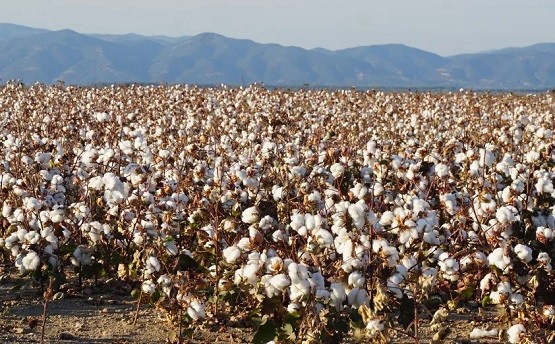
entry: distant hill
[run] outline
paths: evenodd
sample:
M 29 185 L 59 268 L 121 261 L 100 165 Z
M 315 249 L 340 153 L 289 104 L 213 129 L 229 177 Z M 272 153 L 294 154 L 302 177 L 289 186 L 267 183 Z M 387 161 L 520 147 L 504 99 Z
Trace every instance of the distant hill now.
M 478 89 L 542 89 L 555 88 L 555 43 L 543 43 L 521 48 L 509 48 L 481 53 L 459 55 L 447 57 L 399 44 L 364 46 L 334 51 L 321 48 L 309 50 L 272 44 L 260 44 L 249 40 L 228 38 L 214 33 L 205 33 L 194 36 L 170 37 L 162 36 L 83 34 L 68 30 L 52 31 L 9 24 L 0 24 L 0 78 L 3 82 L 15 78 L 26 83 L 52 83 L 63 81 L 69 84 L 124 83 L 128 82 L 157 83 L 229 84 L 239 85 L 257 82 L 275 86 L 300 86 L 304 85 L 342 87 L 347 86 L 409 88 L 445 88 L 462 87 Z

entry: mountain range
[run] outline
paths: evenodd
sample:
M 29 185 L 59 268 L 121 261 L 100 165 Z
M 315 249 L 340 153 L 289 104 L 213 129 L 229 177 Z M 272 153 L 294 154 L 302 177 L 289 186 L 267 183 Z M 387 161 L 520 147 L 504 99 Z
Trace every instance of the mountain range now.
M 28 83 L 38 82 L 50 84 L 62 81 L 68 84 L 86 85 L 112 83 L 181 83 L 211 85 L 218 84 L 241 85 L 260 83 L 270 86 L 290 87 L 307 85 L 327 87 L 448 88 L 539 90 L 555 88 L 555 43 L 542 43 L 520 48 L 509 48 L 479 53 L 444 56 L 399 44 L 363 46 L 334 51 L 320 48 L 310 50 L 273 44 L 260 44 L 250 40 L 229 38 L 215 33 L 204 33 L 193 36 L 171 37 L 161 36 L 84 34 L 69 30 L 52 31 L 9 24 L 0 24 L 0 78 L 2 83 L 13 78 Z

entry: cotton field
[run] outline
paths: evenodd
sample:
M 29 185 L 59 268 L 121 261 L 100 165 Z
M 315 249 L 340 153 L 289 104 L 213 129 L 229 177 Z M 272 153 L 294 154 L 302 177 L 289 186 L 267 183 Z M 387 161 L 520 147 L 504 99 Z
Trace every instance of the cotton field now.
M 552 266 L 555 255 L 555 182 L 554 94 L 487 94 L 462 90 L 450 93 L 392 92 L 345 90 L 271 90 L 255 85 L 246 88 L 174 86 L 116 86 L 97 88 L 10 84 L 0 87 L 2 216 L 0 234 L 0 260 L 41 290 L 57 291 L 63 281 L 73 277 L 102 283 L 107 277 L 133 283 L 138 303 L 150 303 L 168 315 L 178 329 L 193 328 L 228 317 L 243 319 L 254 329 L 253 342 L 341 342 L 354 340 L 385 344 L 393 339 L 416 342 L 427 336 L 437 344 L 450 337 L 448 316 L 466 311 L 480 314 L 493 309 L 499 316 L 465 334 L 467 339 L 493 338 L 512 343 L 550 343 L 555 326 L 555 278 Z

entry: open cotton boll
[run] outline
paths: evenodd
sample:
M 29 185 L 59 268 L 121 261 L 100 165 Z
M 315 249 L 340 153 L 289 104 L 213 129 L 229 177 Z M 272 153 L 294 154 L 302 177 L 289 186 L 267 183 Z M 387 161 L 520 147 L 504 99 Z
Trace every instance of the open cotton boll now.
M 509 343 L 514 344 L 520 343 L 521 335 L 526 332 L 524 325 L 520 324 L 515 324 L 508 329 L 506 333 L 507 333 Z
M 492 338 L 497 338 L 498 336 L 498 331 L 497 329 L 493 329 L 489 330 L 479 328 L 475 328 L 470 332 L 469 337 L 471 339 Z
M 345 170 L 344 166 L 340 163 L 335 163 L 330 167 L 330 171 L 334 178 L 338 178 L 342 176 L 344 174 Z
M 401 290 L 400 285 L 403 282 L 404 278 L 400 273 L 396 273 L 394 274 L 388 278 L 387 283 L 387 288 L 392 292 L 393 292 L 398 299 L 401 299 L 403 295 Z
M 552 229 L 548 227 L 538 226 L 536 230 L 536 236 L 537 240 L 545 244 L 545 243 L 549 242 L 553 240 L 555 236 L 555 231 Z
M 530 262 L 532 259 L 532 249 L 529 247 L 525 245 L 519 244 L 517 244 L 514 249 L 514 251 L 517 255 L 520 260 L 526 263 Z
M 232 264 L 236 262 L 236 260 L 240 257 L 241 253 L 241 252 L 239 248 L 235 246 L 229 246 L 222 251 L 224 258 L 228 264 Z
M 271 277 L 270 282 L 270 284 L 276 288 L 277 289 L 281 291 L 285 290 L 291 283 L 289 279 L 286 274 L 281 273 Z
M 149 280 L 145 280 L 142 285 L 142 290 L 145 294 L 152 295 L 156 290 L 156 286 L 153 281 Z
M 259 213 L 258 209 L 254 206 L 246 209 L 242 212 L 242 221 L 245 223 L 249 224 L 253 224 L 259 221 Z
M 40 258 L 36 252 L 32 251 L 30 251 L 22 258 L 22 262 L 23 272 L 28 271 L 33 271 L 37 269 L 40 263 Z
M 340 310 L 343 302 L 344 302 L 347 297 L 346 291 L 344 286 L 342 284 L 338 283 L 332 283 L 329 288 L 330 288 L 330 304 L 336 308 L 336 310 Z
M 442 163 L 441 163 L 434 165 L 434 171 L 436 175 L 440 178 L 443 178 L 449 175 L 449 169 L 447 165 Z
M 187 314 L 195 321 L 201 318 L 205 318 L 205 309 L 203 304 L 196 300 L 192 300 L 194 301 L 191 301 L 187 309 Z
M 161 271 L 160 270 L 161 266 L 158 260 L 155 256 L 151 256 L 147 258 L 145 266 L 145 274 L 146 278 L 150 278 L 151 275 L 155 272 Z
M 354 271 L 349 275 L 348 280 L 349 285 L 353 287 L 354 288 L 361 288 L 363 287 L 365 283 L 365 279 L 362 273 L 358 271 Z
M 358 288 L 354 288 L 348 292 L 347 298 L 348 304 L 355 308 L 357 308 L 362 305 L 367 305 L 369 304 L 369 300 L 367 290 Z
M 504 255 L 504 248 L 496 248 L 493 252 L 488 255 L 488 262 L 490 266 L 494 265 L 498 268 L 503 271 L 508 267 L 511 265 L 511 261 L 510 257 Z

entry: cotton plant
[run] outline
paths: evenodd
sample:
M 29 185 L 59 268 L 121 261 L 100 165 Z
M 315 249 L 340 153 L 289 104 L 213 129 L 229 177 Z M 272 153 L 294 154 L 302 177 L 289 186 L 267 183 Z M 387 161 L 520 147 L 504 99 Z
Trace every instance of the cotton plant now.
M 2 204 L 0 246 L 4 256 L 22 272 L 57 270 L 62 273 L 72 266 L 77 272 L 102 268 L 105 274 L 133 281 L 151 302 L 163 294 L 158 302 L 175 315 L 181 313 L 189 324 L 226 312 L 246 314 L 269 302 L 274 306 L 270 311 L 302 317 L 305 322 L 289 322 L 297 334 L 309 333 L 301 327 L 312 323 L 320 337 L 356 312 L 371 306 L 376 281 L 367 281 L 369 271 L 374 273 L 391 305 L 401 304 L 406 298 L 420 300 L 439 290 L 469 297 L 502 304 L 522 323 L 509 338 L 521 338 L 534 332 L 519 314 L 531 300 L 525 288 L 547 289 L 542 277 L 552 273 L 554 219 L 552 121 L 546 110 L 549 94 L 481 94 L 466 90 L 446 94 L 342 90 L 268 90 L 258 86 L 203 88 L 182 85 L 87 88 L 7 85 L 0 90 L 5 108 L 11 109 L 10 118 L 25 118 L 26 130 L 17 130 L 13 120 L 0 130 Z M 365 324 L 366 332 L 377 339 L 391 327 L 379 314 L 371 314 Z M 69 114 L 58 111 L 48 99 L 70 101 Z M 172 305 L 167 298 L 180 299 Z

